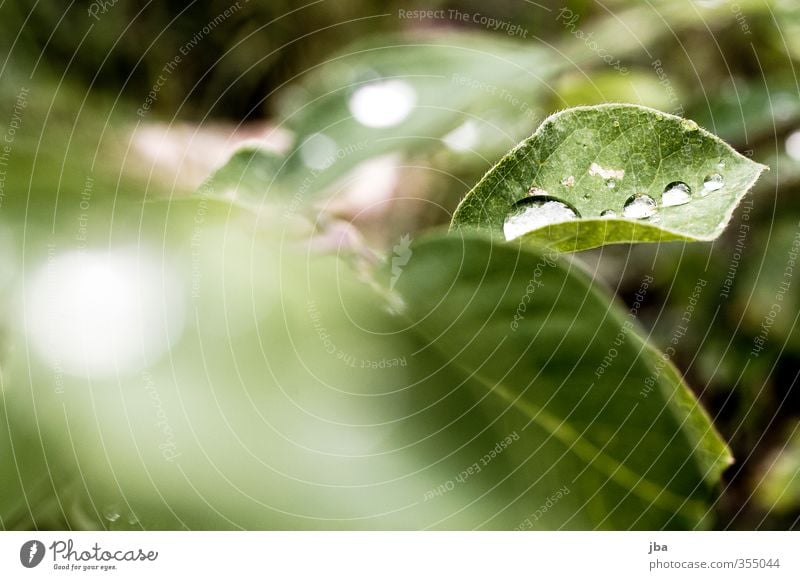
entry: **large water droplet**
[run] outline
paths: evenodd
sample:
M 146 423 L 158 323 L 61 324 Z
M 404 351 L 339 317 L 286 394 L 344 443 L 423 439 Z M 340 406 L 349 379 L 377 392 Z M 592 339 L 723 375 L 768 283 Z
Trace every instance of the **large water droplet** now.
M 577 211 L 564 202 L 550 196 L 541 194 L 524 199 L 517 203 L 511 213 L 506 219 L 504 225 L 504 233 L 506 240 L 512 240 L 533 230 L 552 224 L 573 220 L 580 217 Z
M 606 210 L 601 211 L 600 216 L 606 218 L 616 218 L 617 216 L 617 212 L 611 209 L 606 209 Z
M 716 173 L 708 176 L 704 180 L 703 187 L 701 193 L 701 195 L 705 196 L 714 191 L 721 189 L 724 185 L 724 178 L 720 174 Z
M 691 202 L 691 188 L 684 182 L 677 181 L 671 183 L 666 186 L 662 195 L 661 203 L 662 207 L 669 207 L 682 205 Z
M 625 218 L 643 219 L 648 218 L 657 213 L 657 205 L 654 199 L 648 195 L 644 194 L 634 194 L 624 203 L 623 214 Z

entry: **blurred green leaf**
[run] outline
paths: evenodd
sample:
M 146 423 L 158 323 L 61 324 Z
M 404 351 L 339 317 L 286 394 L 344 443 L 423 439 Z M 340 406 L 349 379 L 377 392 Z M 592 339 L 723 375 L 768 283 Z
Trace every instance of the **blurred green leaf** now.
M 548 496 L 548 490 L 567 484 L 572 492 L 557 509 L 538 520 L 533 527 L 632 528 L 693 527 L 703 525 L 709 494 L 731 459 L 726 448 L 674 368 L 638 336 L 633 316 L 623 310 L 576 264 L 559 260 L 555 254 L 493 243 L 483 238 L 430 239 L 419 243 L 397 286 L 407 302 L 413 326 L 442 356 L 448 368 L 455 368 L 463 377 L 463 386 L 481 407 L 496 438 L 512 429 L 525 435 L 509 452 L 515 465 L 525 466 L 508 478 L 519 481 L 519 502 Z
M 795 422 L 792 426 L 792 432 L 790 437 L 778 451 L 765 459 L 764 471 L 758 477 L 755 488 L 756 500 L 767 512 L 783 513 L 784 514 L 800 507 L 800 425 Z
M 48 472 L 71 485 L 57 485 L 54 492 L 71 527 L 150 528 L 356 529 L 675 528 L 708 526 L 708 501 L 721 472 L 730 460 L 728 451 L 674 369 L 638 337 L 632 321 L 580 268 L 553 256 L 473 237 L 432 238 L 409 245 L 410 261 L 392 276 L 407 308 L 402 316 L 387 314 L 383 298 L 355 279 L 343 262 L 326 258 L 306 262 L 292 249 L 279 258 L 271 238 L 249 231 L 245 215 L 232 232 L 215 224 L 230 222 L 224 212 L 204 213 L 204 224 L 192 243 L 206 256 L 221 255 L 194 263 L 189 253 L 184 266 L 201 280 L 192 322 L 168 357 L 139 373 L 96 378 L 57 373 L 40 362 L 13 365 L 7 390 L 14 394 L 15 431 L 38 416 Z M 256 269 L 227 264 L 226 255 L 260 266 Z M 175 207 L 169 221 L 185 211 L 192 217 L 194 209 Z

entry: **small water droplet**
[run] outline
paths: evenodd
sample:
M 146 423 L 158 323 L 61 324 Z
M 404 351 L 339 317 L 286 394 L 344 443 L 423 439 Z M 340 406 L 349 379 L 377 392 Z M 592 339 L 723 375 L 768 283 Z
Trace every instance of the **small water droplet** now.
M 642 219 L 652 217 L 657 211 L 657 205 L 654 199 L 648 195 L 644 194 L 635 194 L 626 200 L 623 210 L 623 215 L 627 218 Z
M 560 181 L 561 185 L 568 187 L 573 187 L 575 184 L 575 177 L 571 175 L 566 177 L 565 177 Z
M 701 195 L 705 196 L 712 192 L 716 191 L 720 189 L 724 186 L 724 179 L 721 174 L 716 173 L 706 177 L 704 180 Z
M 726 166 L 726 162 L 724 161 L 726 160 L 720 159 L 716 165 L 718 169 L 724 169 Z
M 681 126 L 684 131 L 695 131 L 699 129 L 698 125 L 695 121 L 688 119 L 683 119 L 681 122 Z
M 617 217 L 617 212 L 611 209 L 605 209 L 607 210 L 603 210 L 600 214 L 601 217 L 608 218 L 613 218 Z
M 135 514 L 131 512 L 128 516 L 127 519 L 127 523 L 130 525 L 137 525 L 139 522 L 138 518 Z
M 583 195 L 583 199 L 587 199 L 585 200 L 591 199 L 591 192 L 587 192 Z
M 616 186 L 617 185 L 616 180 L 612 179 L 608 179 L 606 182 L 606 186 L 610 189 L 614 189 Z
M 120 517 L 120 514 L 115 508 L 111 507 L 104 510 L 104 515 L 105 519 L 112 523 L 117 521 Z
M 580 216 L 577 210 L 562 201 L 548 195 L 536 195 L 536 196 L 524 199 L 516 203 L 512 212 L 506 219 L 504 223 L 504 233 L 506 240 L 513 240 L 533 230 L 549 225 L 576 219 Z
M 612 123 L 612 124 L 614 127 L 618 127 L 620 126 L 620 122 L 619 121 L 615 119 Z
M 677 181 L 671 183 L 666 186 L 662 195 L 661 203 L 662 207 L 669 207 L 682 205 L 691 202 L 691 188 L 684 182 Z

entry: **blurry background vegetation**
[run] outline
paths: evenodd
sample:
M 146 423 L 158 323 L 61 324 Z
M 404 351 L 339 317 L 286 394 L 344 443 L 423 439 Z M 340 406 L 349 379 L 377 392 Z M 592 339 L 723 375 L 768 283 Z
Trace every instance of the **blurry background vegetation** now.
M 7 307 L 1 339 L 5 421 L 25 416 L 29 397 L 11 394 L 30 357 L 16 333 L 18 279 L 47 261 L 48 247 L 104 247 L 145 242 L 187 256 L 196 209 L 180 203 L 242 143 L 258 146 L 240 154 L 241 166 L 217 173 L 214 191 L 223 199 L 210 201 L 206 220 L 256 237 L 223 241 L 239 249 L 206 258 L 204 278 L 229 281 L 209 303 L 203 328 L 245 325 L 252 312 L 235 312 L 236 292 L 262 291 L 265 310 L 278 301 L 275 285 L 259 278 L 277 270 L 266 256 L 260 273 L 230 257 L 251 261 L 261 248 L 268 255 L 280 233 L 301 237 L 310 231 L 321 246 L 351 253 L 356 262 L 387 254 L 403 235 L 445 223 L 461 197 L 502 154 L 527 135 L 550 113 L 568 106 L 619 101 L 643 104 L 689 117 L 771 169 L 747 199 L 754 203 L 745 222 L 740 207 L 723 238 L 714 243 L 605 248 L 583 254 L 623 300 L 630 301 L 645 274 L 656 278 L 640 317 L 652 341 L 666 348 L 699 279 L 708 281 L 674 360 L 707 409 L 738 460 L 727 472 L 714 527 L 781 529 L 800 527 L 800 337 L 797 330 L 800 281 L 795 277 L 760 357 L 748 356 L 774 301 L 800 222 L 800 87 L 795 66 L 800 58 L 800 5 L 792 0 L 602 2 L 454 1 L 244 2 L 197 43 L 166 78 L 148 112 L 137 114 L 164 68 L 199 31 L 232 6 L 230 2 L 108 2 L 91 18 L 92 4 L 22 1 L 0 6 L 0 41 L 3 57 L 0 129 L 10 126 L 22 87 L 29 89 L 10 155 L 0 208 L 0 296 Z M 23 476 L 4 467 L 0 476 L 3 527 L 123 526 L 119 513 L 102 518 L 62 504 L 87 490 L 81 481 L 50 482 L 33 456 L 13 459 Z M 406 125 L 375 129 L 354 120 L 347 101 L 361 83 L 399 77 L 414 88 L 414 111 Z M 450 18 L 400 19 L 399 12 L 419 9 L 478 14 L 519 27 L 513 36 L 474 21 Z M 169 359 L 179 377 L 190 377 L 194 350 L 184 344 Z M 265 200 L 296 207 L 299 196 L 301 212 L 277 228 Z M 604 62 L 589 43 L 594 42 L 626 67 L 625 75 Z M 19 432 L 35 443 L 42 433 L 20 418 Z M 20 488 L 31 484 L 33 506 L 19 507 Z M 728 298 L 720 296 L 730 268 L 736 269 Z M 220 319 L 218 302 L 232 302 L 230 315 Z M 72 495 L 52 492 L 58 486 L 83 488 Z M 2 462 L 11 462 L 11 450 L 4 441 Z M 26 380 L 36 381 L 36 363 Z

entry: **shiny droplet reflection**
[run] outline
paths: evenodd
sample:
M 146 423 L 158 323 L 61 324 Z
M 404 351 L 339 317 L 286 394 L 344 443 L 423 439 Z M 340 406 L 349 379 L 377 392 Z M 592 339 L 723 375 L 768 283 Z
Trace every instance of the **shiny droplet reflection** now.
M 644 194 L 636 194 L 626 200 L 623 210 L 623 216 L 627 218 L 638 219 L 643 219 L 651 217 L 657 213 L 657 205 L 654 199 L 648 195 Z
M 471 120 L 467 120 L 461 125 L 450 132 L 443 137 L 443 141 L 450 150 L 458 152 L 467 151 L 474 148 L 479 142 L 479 133 L 478 128 L 475 122 Z
M 720 174 L 716 173 L 705 177 L 703 185 L 701 192 L 702 197 L 712 192 L 716 191 L 724 187 L 724 178 Z
M 351 112 L 357 121 L 368 127 L 375 128 L 382 128 L 394 126 L 405 120 L 411 112 L 418 98 L 415 89 L 408 83 L 402 80 L 393 79 L 376 81 L 365 85 L 358 88 L 349 99 L 348 105 Z
M 510 215 L 506 218 L 503 229 L 506 240 L 512 240 L 532 231 L 548 225 L 574 220 L 580 217 L 577 211 L 561 200 L 545 195 L 538 195 L 521 201 L 516 204 Z
M 131 373 L 155 362 L 179 339 L 184 325 L 186 304 L 181 282 L 162 258 L 137 247 L 109 250 L 76 250 L 50 257 L 26 285 L 24 330 L 36 354 L 55 369 L 77 376 L 115 376 Z
M 691 200 L 691 189 L 686 183 L 679 181 L 670 183 L 666 186 L 662 195 L 661 203 L 662 207 L 669 207 L 683 205 L 689 203 Z
M 113 507 L 108 507 L 104 512 L 104 516 L 106 520 L 112 523 L 118 521 L 120 517 L 120 513 L 117 509 Z

